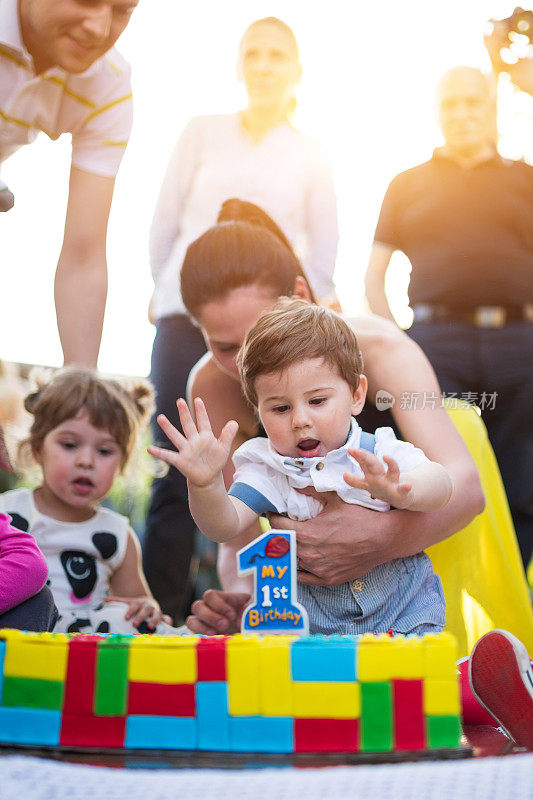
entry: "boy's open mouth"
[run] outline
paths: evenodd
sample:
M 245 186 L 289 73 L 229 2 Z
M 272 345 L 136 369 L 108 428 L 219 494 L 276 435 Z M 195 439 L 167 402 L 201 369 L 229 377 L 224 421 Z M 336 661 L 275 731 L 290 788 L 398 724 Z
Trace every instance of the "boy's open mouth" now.
M 317 456 L 319 454 L 320 444 L 320 440 L 312 439 L 305 439 L 300 441 L 297 445 L 297 449 L 299 454 L 305 457 L 309 458 Z

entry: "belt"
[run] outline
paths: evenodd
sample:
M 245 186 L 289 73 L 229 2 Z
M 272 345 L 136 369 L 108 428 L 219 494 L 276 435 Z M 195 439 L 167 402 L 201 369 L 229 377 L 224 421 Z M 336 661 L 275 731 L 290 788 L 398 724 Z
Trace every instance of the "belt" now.
M 500 328 L 512 322 L 527 321 L 533 321 L 533 304 L 506 306 L 479 306 L 472 309 L 458 309 L 444 305 L 423 303 L 413 305 L 414 322 L 443 322 L 448 321 L 465 322 L 477 327 L 488 328 Z

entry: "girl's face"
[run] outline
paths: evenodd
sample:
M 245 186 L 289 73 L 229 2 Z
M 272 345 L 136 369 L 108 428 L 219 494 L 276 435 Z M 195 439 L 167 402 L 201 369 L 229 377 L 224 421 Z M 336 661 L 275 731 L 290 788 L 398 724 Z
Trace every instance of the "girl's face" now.
M 94 505 L 108 493 L 120 468 L 123 454 L 115 439 L 107 430 L 95 428 L 90 422 L 86 411 L 82 409 L 75 417 L 65 421 L 47 434 L 42 443 L 34 452 L 35 459 L 41 465 L 43 472 L 43 482 L 36 494 L 40 511 L 59 520 L 70 522 L 79 522 L 89 519 L 94 513 Z
M 247 333 L 253 326 L 262 312 L 272 308 L 277 298 L 268 289 L 255 285 L 236 288 L 230 292 L 225 298 L 212 301 L 203 305 L 197 316 L 197 320 L 202 330 L 206 343 L 219 367 L 227 374 L 238 380 L 238 374 L 235 359 Z
M 250 107 L 284 107 L 293 95 L 294 89 L 301 77 L 301 68 L 292 38 L 288 32 L 274 23 L 265 22 L 251 27 L 245 34 L 241 42 L 239 50 L 238 73 L 245 85 Z

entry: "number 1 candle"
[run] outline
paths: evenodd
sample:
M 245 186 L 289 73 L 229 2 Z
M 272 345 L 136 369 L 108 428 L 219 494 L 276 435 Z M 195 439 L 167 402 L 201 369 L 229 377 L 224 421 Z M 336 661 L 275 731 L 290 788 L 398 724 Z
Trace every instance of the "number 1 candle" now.
M 254 574 L 254 600 L 245 609 L 242 617 L 241 630 L 243 634 L 254 633 L 291 633 L 304 634 L 308 632 L 308 619 L 306 609 L 297 602 L 296 559 L 296 535 L 294 531 L 277 530 L 271 529 L 237 552 L 238 571 L 240 575 Z

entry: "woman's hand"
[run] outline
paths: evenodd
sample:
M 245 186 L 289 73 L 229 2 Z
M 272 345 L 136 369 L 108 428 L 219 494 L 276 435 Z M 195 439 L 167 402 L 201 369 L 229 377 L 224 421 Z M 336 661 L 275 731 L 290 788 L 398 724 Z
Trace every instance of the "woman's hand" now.
M 401 516 L 412 516 L 412 512 L 392 511 L 381 513 L 360 506 L 348 504 L 342 501 L 335 492 L 317 493 L 312 487 L 300 491 L 316 497 L 326 506 L 317 517 L 300 523 L 278 515 L 270 515 L 271 528 L 296 531 L 297 536 L 299 565 L 298 581 L 310 585 L 323 585 L 334 586 L 362 576 L 378 565 L 399 556 L 391 551 L 395 526 Z M 408 549 L 404 538 L 404 547 Z
M 184 434 L 180 433 L 163 414 L 158 417 L 158 424 L 176 448 L 177 452 L 154 446 L 148 447 L 148 452 L 155 457 L 163 460 L 175 467 L 195 486 L 205 488 L 220 476 L 230 454 L 232 444 L 238 429 L 237 421 L 229 421 L 224 427 L 218 439 L 214 436 L 203 401 L 199 398 L 195 398 L 194 403 L 197 421 L 196 425 L 185 401 L 180 398 L 176 403 Z
M 356 489 L 361 489 L 369 492 L 371 497 L 379 499 L 396 508 L 409 508 L 415 499 L 411 484 L 400 482 L 400 472 L 397 462 L 389 456 L 382 457 L 385 464 L 373 454 L 361 449 L 348 449 L 348 453 L 355 459 L 362 469 L 364 477 L 360 477 L 352 473 L 346 472 L 342 476 L 348 485 Z
M 208 635 L 239 633 L 242 614 L 246 605 L 251 601 L 251 595 L 246 593 L 226 592 L 220 590 L 210 589 L 204 593 L 202 599 L 194 602 L 191 608 L 192 613 L 186 620 L 186 625 L 193 632 Z
M 172 619 L 167 615 L 163 614 L 157 602 L 153 597 L 149 596 L 134 597 L 130 598 L 115 596 L 108 596 L 105 602 L 118 602 L 126 604 L 128 608 L 125 615 L 125 620 L 131 620 L 131 624 L 136 628 L 145 620 L 151 629 L 155 629 L 158 623 L 163 621 L 172 626 Z

